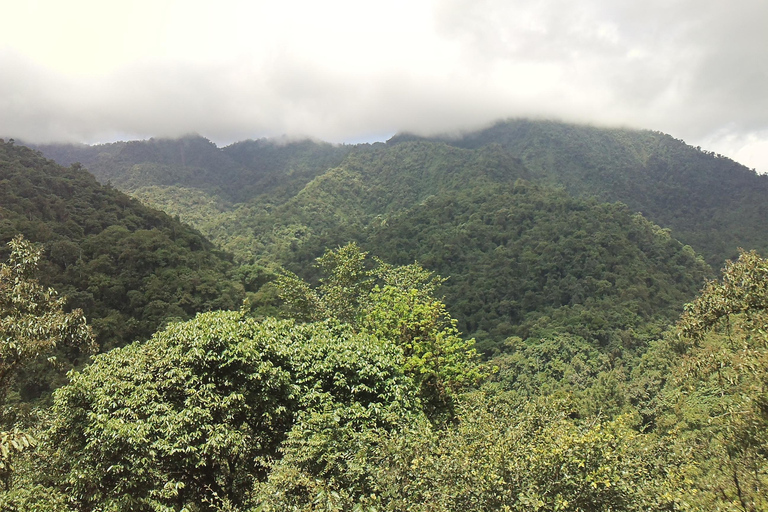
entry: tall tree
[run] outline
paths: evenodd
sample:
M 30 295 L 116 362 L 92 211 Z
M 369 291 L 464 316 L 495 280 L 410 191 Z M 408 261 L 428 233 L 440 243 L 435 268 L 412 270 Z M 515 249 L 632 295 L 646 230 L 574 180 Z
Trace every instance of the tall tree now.
M 16 377 L 24 367 L 44 358 L 54 361 L 56 348 L 66 345 L 87 350 L 95 348 L 92 333 L 79 309 L 68 313 L 64 311 L 65 299 L 59 296 L 55 290 L 41 286 L 34 277 L 42 253 L 19 235 L 9 243 L 11 254 L 7 263 L 0 264 L 0 426 L 3 430 L 0 434 L 0 475 L 8 485 L 11 473 L 11 464 L 14 454 L 34 444 L 34 439 L 17 424 L 20 419 L 15 408 L 9 405 L 8 398 L 14 387 Z
M 403 356 L 403 369 L 418 385 L 425 410 L 432 419 L 442 419 L 452 415 L 453 403 L 460 390 L 479 382 L 483 377 L 473 339 L 463 339 L 456 327 L 456 320 L 451 317 L 442 301 L 434 297 L 435 289 L 444 281 L 417 264 L 395 267 L 375 258 L 372 263 L 356 243 L 350 243 L 335 250 L 328 250 L 316 263 L 324 275 L 316 289 L 293 274 L 286 272 L 278 280 L 281 296 L 296 317 L 310 321 L 333 320 L 350 325 L 357 331 L 400 346 Z

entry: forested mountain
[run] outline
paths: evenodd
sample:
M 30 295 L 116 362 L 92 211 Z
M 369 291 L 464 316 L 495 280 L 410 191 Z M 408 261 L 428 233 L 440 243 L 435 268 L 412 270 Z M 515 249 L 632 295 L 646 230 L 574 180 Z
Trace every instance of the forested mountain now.
M 492 146 L 521 163 L 528 179 L 566 188 L 570 193 L 607 202 L 622 202 L 661 226 L 670 228 L 674 237 L 695 248 L 715 269 L 736 256 L 738 247 L 766 250 L 768 207 L 762 199 L 768 191 L 768 179 L 727 158 L 696 148 L 661 132 L 589 127 L 549 121 L 509 120 L 475 132 L 450 136 L 425 138 L 401 133 L 388 141 L 389 147 L 413 140 L 439 142 L 474 151 Z M 309 141 L 246 141 L 219 149 L 202 137 L 191 136 L 176 140 L 157 139 L 92 146 L 40 146 L 43 153 L 65 165 L 79 161 L 99 179 L 192 223 L 223 247 L 234 238 L 241 239 L 251 226 L 243 227 L 260 208 L 284 202 L 302 189 L 311 179 L 341 164 L 346 155 L 353 159 L 372 150 L 369 145 L 337 146 Z M 460 173 L 462 163 L 442 162 Z M 241 248 L 235 243 L 228 248 L 238 253 Z
M 483 130 L 457 135 L 426 138 L 400 133 L 386 143 L 391 149 L 405 142 L 441 143 L 474 151 L 503 153 L 506 159 L 519 161 L 520 175 L 529 180 L 562 187 L 575 196 L 596 198 L 600 202 L 621 202 L 665 228 L 670 228 L 674 237 L 693 247 L 714 269 L 737 256 L 739 247 L 768 251 L 768 206 L 763 199 L 768 192 L 768 179 L 721 155 L 689 146 L 661 132 L 614 129 L 519 119 L 500 122 Z M 217 243 L 245 259 L 254 257 L 249 243 L 254 216 L 297 195 L 313 178 L 338 167 L 358 166 L 373 149 L 375 157 L 362 164 L 376 168 L 375 159 L 388 153 L 375 145 L 337 146 L 309 141 L 246 141 L 219 149 L 202 137 L 192 136 L 176 140 L 157 139 L 92 146 L 40 146 L 43 153 L 65 165 L 79 161 L 104 183 L 109 183 L 192 224 Z M 454 175 L 463 173 L 462 161 L 431 160 L 431 165 L 441 165 Z M 419 166 L 411 158 L 408 169 L 413 170 Z M 424 145 L 425 156 L 433 151 Z
M 65 168 L 11 143 L 0 144 L 0 234 L 6 241 L 20 233 L 44 246 L 42 258 L 22 239 L 15 237 L 0 268 L 0 508 L 15 510 L 436 511 L 765 510 L 768 475 L 767 353 L 768 261 L 749 251 L 725 266 L 720 282 L 709 264 L 736 254 L 736 247 L 768 247 L 761 194 L 766 181 L 750 170 L 659 133 L 600 129 L 543 122 L 511 121 L 459 137 L 420 138 L 402 134 L 384 144 L 335 146 L 308 141 L 248 141 L 220 149 L 202 137 L 42 149 L 65 162 L 81 161 L 102 179 L 189 222 L 234 256 L 231 262 L 194 230 L 96 181 L 77 163 Z M 42 412 L 11 390 L 40 381 L 46 358 L 61 347 L 88 347 L 92 339 L 84 319 L 35 282 L 33 271 L 85 310 L 108 349 L 70 377 Z M 186 320 L 195 310 L 216 310 Z
M 450 310 L 457 316 L 462 332 L 490 342 L 500 342 L 512 334 L 527 337 L 533 331 L 571 330 L 605 346 L 618 339 L 617 332 L 640 328 L 654 321 L 669 322 L 677 316 L 680 305 L 694 295 L 708 273 L 706 265 L 662 230 L 622 206 L 602 204 L 574 198 L 559 190 L 522 181 L 529 174 L 518 161 L 491 147 L 471 152 L 442 144 L 408 143 L 391 148 L 377 147 L 351 155 L 343 164 L 312 181 L 294 199 L 251 218 L 256 246 L 253 250 L 265 265 L 271 258 L 297 273 L 310 278 L 313 259 L 324 250 L 354 240 L 370 252 L 393 264 L 406 264 L 416 261 L 449 278 L 442 289 Z
M 694 295 L 708 271 L 688 249 L 625 207 L 601 205 L 593 200 L 576 199 L 541 179 L 525 162 L 498 143 L 480 145 L 476 150 L 442 142 L 416 141 L 358 146 L 348 151 L 336 166 L 324 170 L 332 150 L 307 141 L 281 146 L 261 141 L 235 144 L 216 153 L 216 147 L 200 138 L 136 143 L 135 158 L 154 162 L 126 166 L 124 149 L 111 163 L 100 168 L 137 195 L 194 223 L 218 243 L 241 258 L 269 268 L 277 264 L 312 279 L 312 262 L 326 249 L 354 240 L 372 253 L 392 263 L 407 264 L 416 260 L 449 279 L 443 288 L 449 308 L 457 316 L 462 332 L 476 336 L 488 350 L 513 334 L 525 338 L 535 332 L 568 331 L 605 346 L 618 343 L 621 332 L 643 332 L 649 325 L 662 326 L 676 317 L 681 304 Z M 233 155 L 256 176 L 272 178 L 258 182 L 264 191 L 246 203 L 225 203 L 209 177 L 209 188 L 195 188 L 196 200 L 191 200 L 188 175 L 196 173 L 192 158 L 186 170 L 146 179 L 171 186 L 132 188 L 133 171 L 167 164 L 181 149 L 196 144 L 221 160 Z M 210 169 L 200 172 L 196 179 L 213 176 Z M 114 174 L 122 161 L 123 175 Z
M 233 270 L 232 262 L 196 231 L 159 211 L 151 209 L 113 188 L 99 184 L 91 174 L 78 165 L 62 167 L 33 150 L 3 141 L 0 145 L 0 238 L 2 255 L 7 255 L 6 243 L 18 234 L 43 245 L 45 260 L 41 281 L 67 295 L 69 308 L 82 308 L 95 330 L 98 342 L 105 348 L 148 337 L 169 318 L 187 319 L 199 311 L 238 308 L 244 294 L 242 284 L 226 276 Z
M 453 135 L 426 139 L 406 134 L 395 135 L 388 143 L 395 144 L 413 140 L 433 140 L 464 148 L 475 149 L 496 145 L 522 161 L 534 179 L 562 186 L 571 193 L 583 197 L 594 197 L 601 201 L 626 203 L 631 210 L 640 212 L 657 224 L 672 229 L 673 236 L 695 248 L 715 268 L 738 255 L 738 247 L 768 251 L 768 205 L 765 200 L 768 195 L 768 176 L 761 175 L 721 155 L 687 145 L 682 141 L 660 132 L 625 129 L 609 129 L 547 121 L 520 120 L 500 122 L 486 129 L 457 136 Z
M 239 203 L 262 196 L 265 201 L 274 201 L 276 197 L 292 196 L 305 184 L 317 175 L 338 164 L 350 150 L 352 146 L 338 146 L 306 140 L 252 140 L 235 143 L 222 149 L 201 136 L 191 135 L 176 139 L 152 139 L 145 141 L 119 142 L 92 146 L 68 144 L 37 146 L 46 156 L 66 166 L 78 162 L 90 170 L 101 183 L 109 183 L 121 190 L 134 194 L 150 187 L 177 187 L 182 190 L 192 190 L 205 192 L 227 203 Z

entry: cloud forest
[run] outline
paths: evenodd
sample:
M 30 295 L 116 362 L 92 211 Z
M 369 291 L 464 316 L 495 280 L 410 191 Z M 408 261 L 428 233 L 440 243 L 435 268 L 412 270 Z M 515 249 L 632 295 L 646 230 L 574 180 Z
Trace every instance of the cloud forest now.
M 657 131 L 618 129 L 510 118 L 480 130 L 429 137 L 403 132 L 382 143 L 332 144 L 310 139 L 248 139 L 222 147 L 199 135 L 85 145 L 0 141 L 0 506 L 10 511 L 260 511 L 742 511 L 768 511 L 768 269 L 768 178 L 728 158 Z

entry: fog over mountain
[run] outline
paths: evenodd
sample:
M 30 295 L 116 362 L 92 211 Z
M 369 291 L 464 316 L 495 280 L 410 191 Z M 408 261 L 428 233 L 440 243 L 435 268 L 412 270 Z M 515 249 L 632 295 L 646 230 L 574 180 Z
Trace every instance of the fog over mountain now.
M 500 118 L 523 116 L 660 130 L 728 156 L 763 172 L 768 171 L 768 64 L 767 3 L 757 0 L 730 3 L 708 0 L 610 2 L 606 0 L 524 2 L 504 0 L 395 1 L 379 4 L 345 1 L 223 2 L 139 1 L 119 4 L 79 0 L 72 2 L 4 2 L 0 34 L 0 135 L 36 142 L 64 141 L 95 142 L 200 132 L 220 144 L 259 136 L 306 135 L 335 142 L 382 140 L 397 131 L 428 133 L 475 128 Z

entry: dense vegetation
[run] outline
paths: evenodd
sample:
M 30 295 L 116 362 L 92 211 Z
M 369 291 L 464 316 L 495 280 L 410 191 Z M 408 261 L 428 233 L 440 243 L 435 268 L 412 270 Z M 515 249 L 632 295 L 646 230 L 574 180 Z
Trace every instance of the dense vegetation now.
M 188 319 L 201 311 L 237 308 L 244 296 L 243 286 L 236 276 L 227 276 L 234 270 L 231 262 L 197 232 L 159 211 L 148 208 L 117 190 L 98 184 L 89 173 L 77 165 L 65 169 L 26 147 L 0 141 L 0 240 L 3 244 L 0 253 L 8 255 L 6 243 L 20 233 L 33 242 L 41 243 L 45 253 L 39 278 L 44 285 L 53 287 L 68 298 L 67 308 L 83 310 L 102 349 L 120 346 L 137 339 L 146 339 L 169 319 Z M 25 389 L 34 395 L 47 391 L 47 383 L 40 382 Z
M 707 273 L 705 265 L 696 262 L 693 252 L 624 207 L 602 205 L 591 200 L 576 199 L 547 185 L 531 183 L 534 175 L 520 160 L 497 144 L 470 150 L 453 147 L 444 143 L 418 141 L 355 147 L 337 166 L 318 175 L 292 196 L 263 195 L 245 203 L 225 205 L 220 198 L 198 188 L 191 194 L 183 178 L 171 187 L 133 190 L 138 196 L 179 213 L 243 261 L 256 263 L 259 283 L 269 280 L 277 263 L 312 281 L 312 262 L 326 249 L 354 240 L 371 253 L 399 265 L 416 261 L 450 278 L 442 290 L 449 309 L 457 316 L 461 331 L 477 337 L 487 352 L 513 334 L 527 338 L 532 331 L 568 331 L 606 346 L 617 343 L 621 333 L 644 341 L 647 328 L 655 332 L 677 316 L 681 304 L 691 298 Z M 254 174 L 271 174 L 274 180 L 297 174 L 305 176 L 298 163 L 309 142 L 291 147 L 248 142 L 228 147 L 221 154 L 251 151 Z M 271 151 L 291 151 L 295 159 L 269 168 Z M 147 143 L 147 153 L 162 147 L 188 147 L 186 138 L 172 146 L 169 141 Z M 274 294 L 265 289 L 254 303 L 269 303 Z
M 701 253 L 714 268 L 719 268 L 725 260 L 737 257 L 739 247 L 750 247 L 766 252 L 768 247 L 765 219 L 768 214 L 768 207 L 762 199 L 768 192 L 768 178 L 721 155 L 687 145 L 682 141 L 660 132 L 619 129 L 607 129 L 547 121 L 533 121 L 521 119 L 498 123 L 486 129 L 457 136 L 430 138 L 467 149 L 477 149 L 493 145 L 520 159 L 535 179 L 565 187 L 570 193 L 610 202 L 620 201 L 662 226 L 672 229 L 673 235 Z M 390 145 L 421 138 L 403 134 L 389 140 Z
M 95 181 L 77 163 L 66 169 L 11 143 L 0 144 L 0 233 L 9 243 L 0 272 L 0 479 L 0 507 L 7 510 L 300 511 L 570 510 L 575 511 L 708 510 L 765 511 L 768 479 L 768 399 L 767 354 L 768 263 L 755 252 L 737 252 L 736 245 L 763 250 L 767 244 L 762 203 L 752 201 L 765 181 L 738 165 L 660 134 L 514 120 L 462 137 L 426 139 L 401 134 L 386 144 L 337 147 L 308 141 L 248 141 L 221 149 L 201 137 L 48 149 L 68 163 L 79 160 L 119 187 L 189 221 L 236 257 L 228 259 L 194 230 Z M 61 362 L 80 365 L 64 380 L 51 377 Z M 732 255 L 719 280 L 699 253 L 715 264 Z M 51 402 L 32 400 L 61 383 Z M 94 344 L 93 325 L 101 353 L 87 361 Z M 729 193 L 744 201 L 735 211 Z
M 763 510 L 766 467 L 765 363 L 768 262 L 749 252 L 725 269 L 723 282 L 711 282 L 687 308 L 675 331 L 657 341 L 646 353 L 632 384 L 644 384 L 651 369 L 667 369 L 638 406 L 627 403 L 619 410 L 587 411 L 572 394 L 581 387 L 566 375 L 538 372 L 541 390 L 511 389 L 497 377 L 476 388 L 495 369 L 480 366 L 469 343 L 456 336 L 454 323 L 432 295 L 436 279 L 418 266 L 394 267 L 379 262 L 369 269 L 366 255 L 351 245 L 325 255 L 319 262 L 324 277 L 316 288 L 287 273 L 279 286 L 299 320 L 255 320 L 246 311 L 205 313 L 190 321 L 171 324 L 149 339 L 98 356 L 55 394 L 55 403 L 42 422 L 29 423 L 18 413 L 1 417 L 0 452 L 5 487 L 0 499 L 8 510 L 545 510 Z M 26 242 L 17 240 L 0 276 L 10 275 L 20 262 L 26 262 L 18 279 L 3 279 L 1 293 L 22 298 L 3 307 L 4 315 L 28 315 L 29 293 L 40 293 L 30 274 L 36 258 Z M 63 313 L 58 301 L 38 312 L 38 323 L 58 337 Z M 5 337 L 23 347 L 53 348 L 18 330 Z M 89 336 L 76 312 L 70 341 L 86 344 Z M 641 422 L 641 408 L 654 403 L 652 423 Z M 25 292 L 10 292 L 12 280 Z
M 671 230 L 673 236 L 696 249 L 715 270 L 738 255 L 739 246 L 768 252 L 766 225 L 768 207 L 762 199 L 768 192 L 768 179 L 729 159 L 658 132 L 601 128 L 522 119 L 500 122 L 486 129 L 455 136 L 425 138 L 400 133 L 385 145 L 334 146 L 308 141 L 245 141 L 220 149 L 201 137 L 188 137 L 173 141 L 158 139 L 94 146 L 40 146 L 43 153 L 65 165 L 79 161 L 100 179 L 190 223 L 219 245 L 247 260 L 263 253 L 261 245 L 252 246 L 253 232 L 262 226 L 253 218 L 297 195 L 314 178 L 340 167 L 372 177 L 382 168 L 379 190 L 388 198 L 401 198 L 395 191 L 406 191 L 405 198 L 413 197 L 407 186 L 437 187 L 435 169 L 464 181 L 461 186 L 473 187 L 476 170 L 469 169 L 485 160 L 491 182 L 505 182 L 517 178 L 563 187 L 574 196 L 595 198 L 601 202 L 622 202 L 655 223 Z M 405 156 L 397 146 L 421 142 L 416 156 Z M 477 154 L 474 159 L 444 150 L 442 143 Z M 396 172 L 387 169 L 386 160 L 397 162 Z M 404 203 L 398 200 L 390 212 Z

